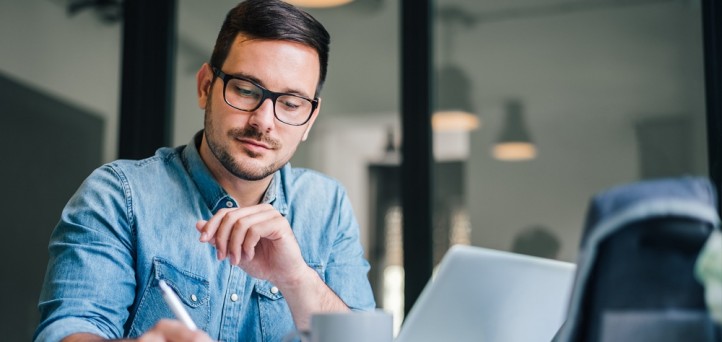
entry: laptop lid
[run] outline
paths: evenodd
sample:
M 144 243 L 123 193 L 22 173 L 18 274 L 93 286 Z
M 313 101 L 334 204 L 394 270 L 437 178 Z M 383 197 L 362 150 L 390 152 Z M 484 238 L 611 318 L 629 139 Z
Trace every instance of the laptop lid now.
M 409 313 L 402 326 L 396 342 L 452 341 L 456 342 L 475 341 L 533 342 L 538 341 L 549 342 L 564 321 L 573 283 L 575 265 L 570 263 L 477 247 L 456 245 L 450 249 L 439 264 L 436 276 L 427 284 Z

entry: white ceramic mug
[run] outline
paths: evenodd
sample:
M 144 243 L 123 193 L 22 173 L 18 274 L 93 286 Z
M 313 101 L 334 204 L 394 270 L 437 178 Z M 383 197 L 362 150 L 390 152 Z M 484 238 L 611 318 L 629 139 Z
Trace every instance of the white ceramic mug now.
M 312 314 L 309 331 L 296 331 L 291 333 L 284 338 L 284 342 L 296 341 L 300 337 L 302 342 L 392 342 L 393 338 L 393 318 L 391 314 L 382 310 L 364 312 L 328 313 Z

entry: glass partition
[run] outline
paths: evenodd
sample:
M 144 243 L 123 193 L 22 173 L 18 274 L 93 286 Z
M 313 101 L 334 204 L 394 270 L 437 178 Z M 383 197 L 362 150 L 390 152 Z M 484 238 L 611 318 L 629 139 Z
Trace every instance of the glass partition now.
M 460 187 L 464 189 L 462 211 L 470 224 L 470 244 L 575 262 L 580 235 L 589 198 L 595 193 L 612 186 L 644 179 L 685 175 L 707 175 L 707 163 L 701 23 L 700 8 L 692 2 L 668 1 L 582 2 L 523 1 L 512 2 L 439 0 L 437 4 L 436 31 L 438 39 L 435 53 L 438 71 L 452 66 L 459 70 L 459 81 L 451 83 L 443 76 L 437 77 L 437 103 L 445 105 L 444 90 L 467 95 L 473 115 L 480 123 L 476 128 L 435 129 L 435 153 L 438 161 L 454 160 L 462 164 L 463 174 Z M 444 234 L 436 244 L 445 247 L 452 243 L 451 235 Z M 446 182 L 446 175 L 436 174 L 436 183 Z M 455 109 L 466 110 L 463 103 Z M 453 226 L 448 221 L 440 227 Z

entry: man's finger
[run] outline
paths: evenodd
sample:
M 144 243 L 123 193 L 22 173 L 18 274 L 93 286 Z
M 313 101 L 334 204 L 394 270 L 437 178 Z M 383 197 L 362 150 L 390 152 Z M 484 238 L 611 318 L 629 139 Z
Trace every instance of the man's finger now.
M 237 212 L 239 215 L 244 216 L 261 211 L 268 210 L 274 208 L 269 204 L 261 204 L 243 208 L 223 208 L 219 210 L 208 220 L 199 220 L 196 224 L 196 228 L 202 233 L 201 238 L 201 242 L 207 242 L 214 236 L 221 221 L 226 214 L 230 212 Z
M 218 226 L 223 218 L 228 212 L 233 210 L 228 208 L 224 208 L 219 210 L 208 220 L 204 224 L 201 229 L 201 241 L 206 242 L 215 235 Z M 201 224 L 201 221 L 197 222 Z
M 256 255 L 256 247 L 261 240 L 262 239 L 267 239 L 273 241 L 280 239 L 284 235 L 283 228 L 285 227 L 289 227 L 288 222 L 280 213 L 276 213 L 275 217 L 270 218 L 267 220 L 254 226 L 248 233 L 242 247 L 247 260 L 252 260 Z
M 275 216 L 281 216 L 274 208 L 270 210 L 262 211 L 242 218 L 237 221 L 232 232 L 228 246 L 229 254 L 233 255 L 232 263 L 237 264 L 240 262 L 243 255 L 244 249 L 243 247 L 249 233 L 258 225 L 270 220 Z

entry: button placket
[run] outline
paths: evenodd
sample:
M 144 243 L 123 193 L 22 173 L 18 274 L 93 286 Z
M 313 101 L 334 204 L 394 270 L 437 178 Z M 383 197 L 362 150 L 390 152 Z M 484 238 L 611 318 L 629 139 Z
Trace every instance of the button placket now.
M 228 265 L 230 271 L 227 285 L 224 289 L 225 292 L 224 301 L 228 301 L 228 305 L 224 305 L 223 314 L 221 318 L 221 325 L 219 337 L 219 341 L 233 341 L 246 340 L 242 338 L 240 340 L 238 335 L 241 330 L 242 318 L 241 311 L 243 307 L 241 300 L 244 292 L 243 285 L 247 280 L 244 272 L 240 268 Z

